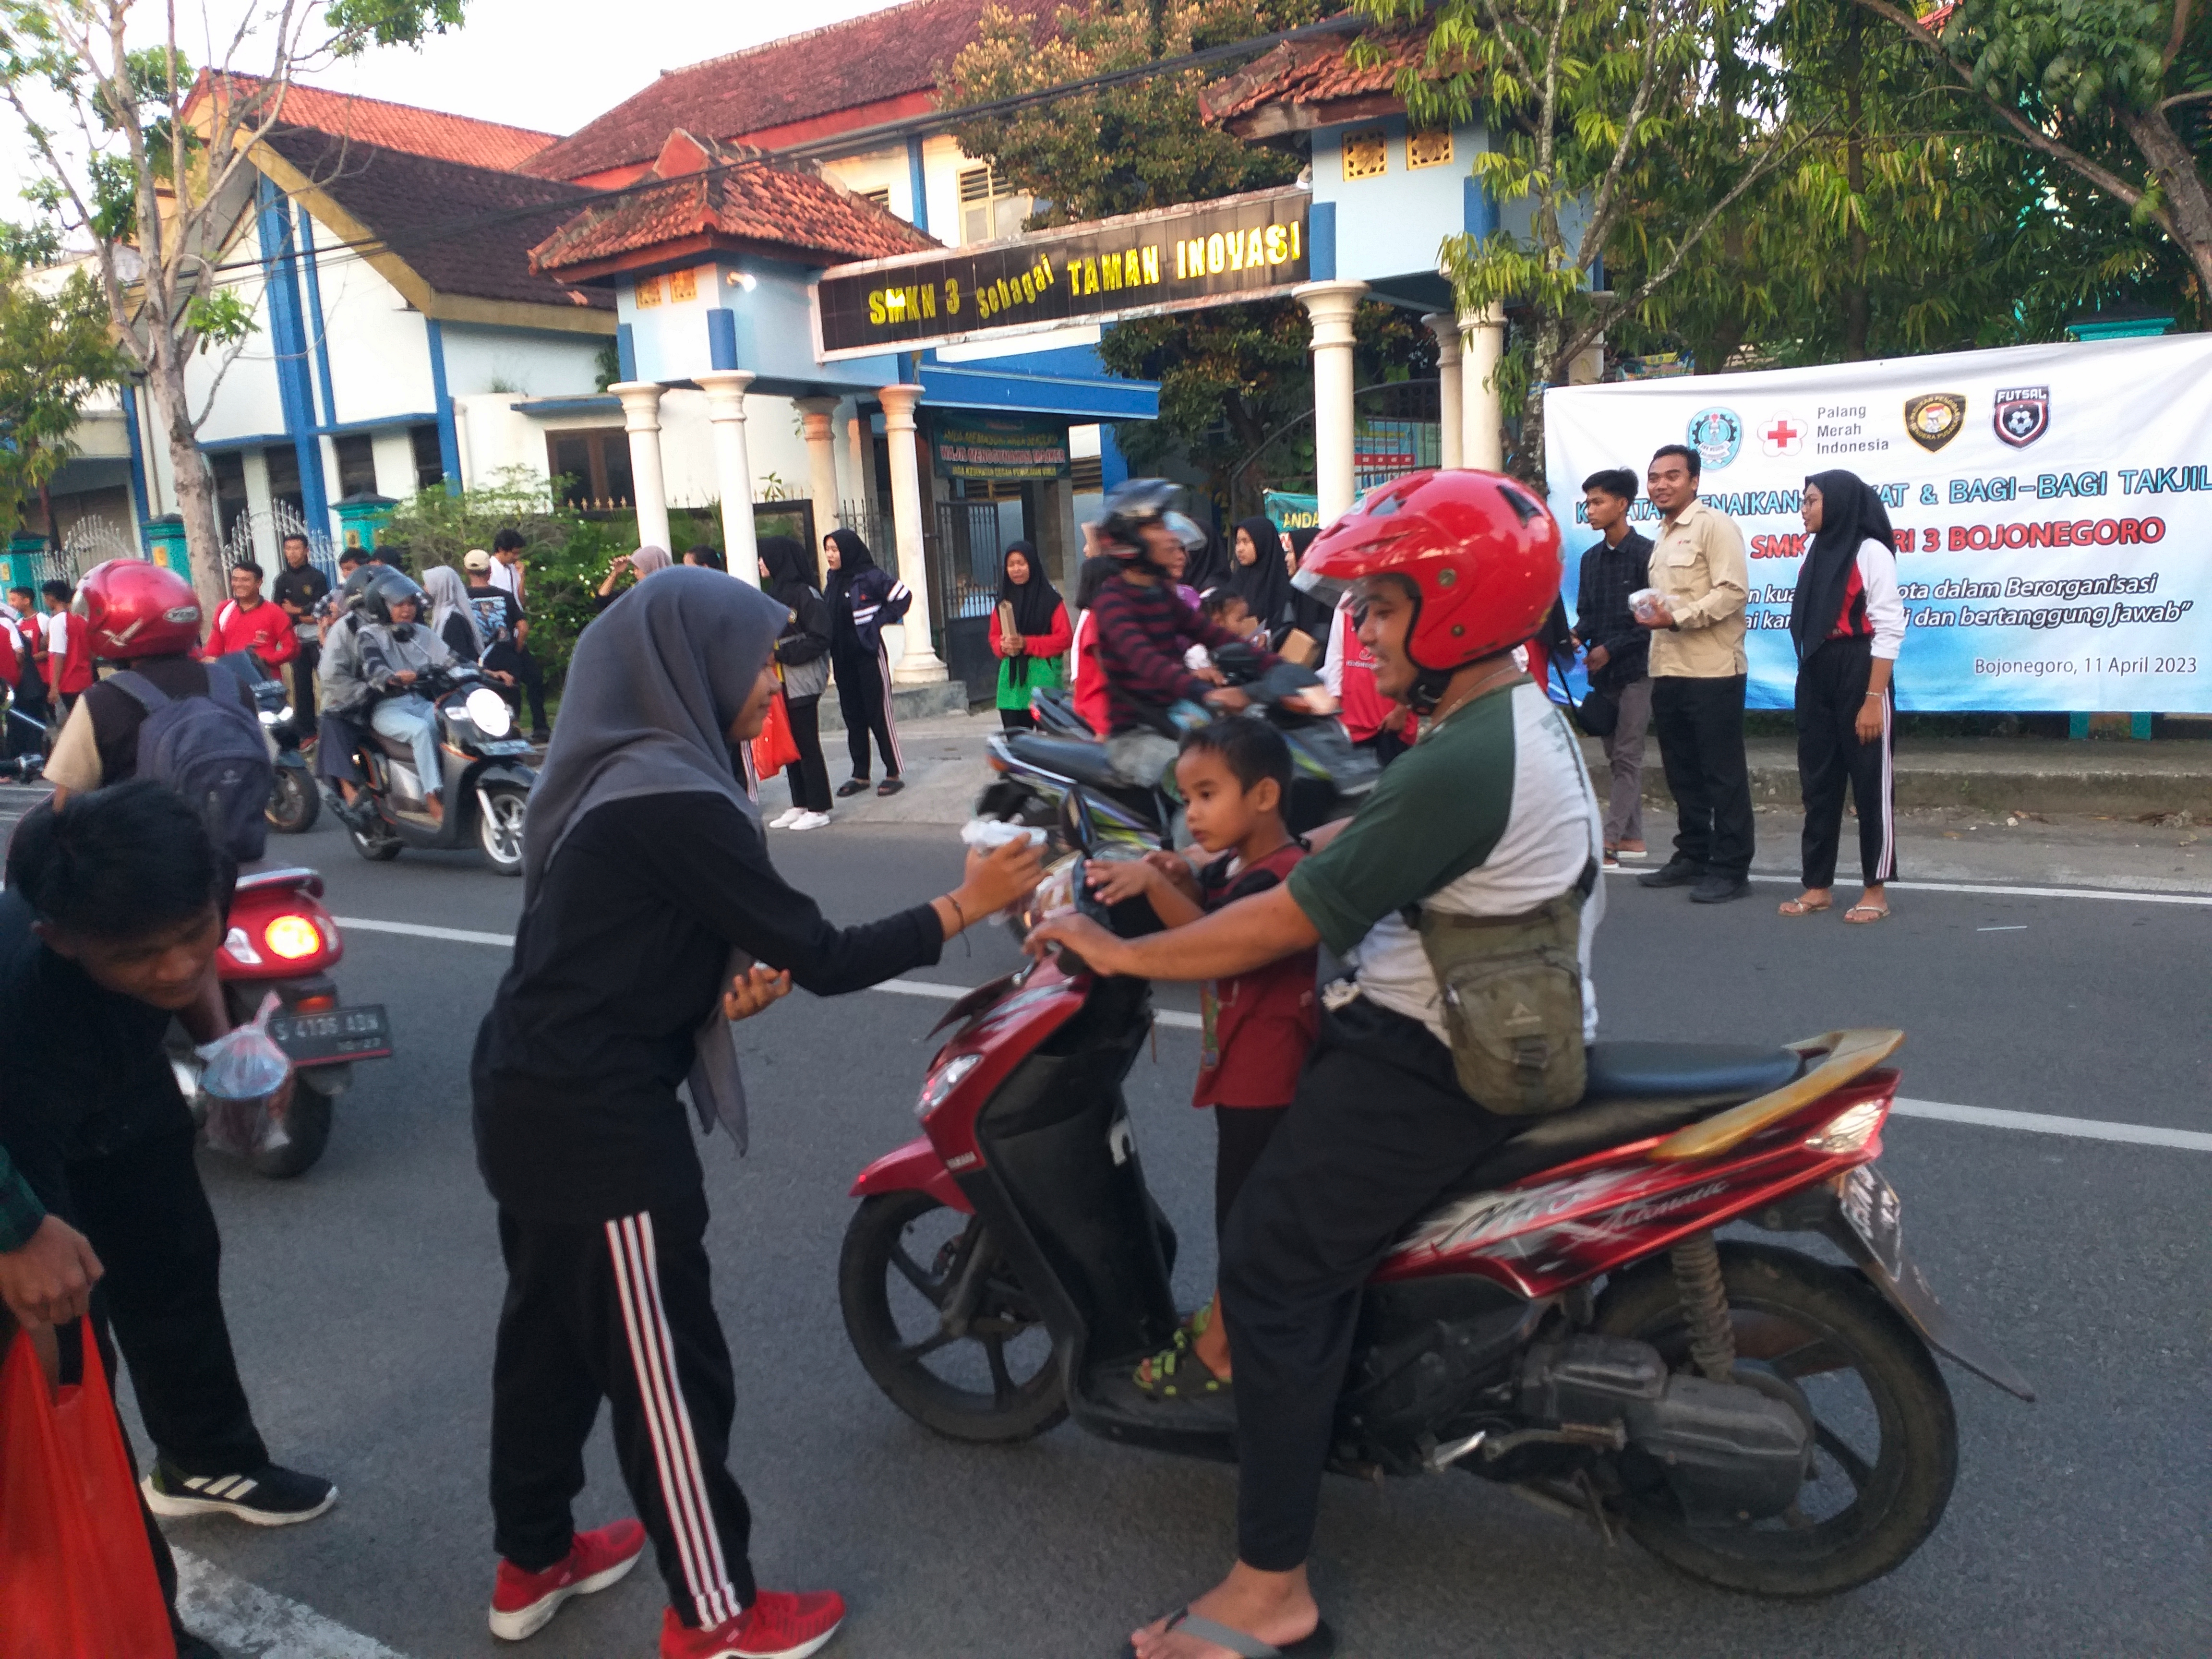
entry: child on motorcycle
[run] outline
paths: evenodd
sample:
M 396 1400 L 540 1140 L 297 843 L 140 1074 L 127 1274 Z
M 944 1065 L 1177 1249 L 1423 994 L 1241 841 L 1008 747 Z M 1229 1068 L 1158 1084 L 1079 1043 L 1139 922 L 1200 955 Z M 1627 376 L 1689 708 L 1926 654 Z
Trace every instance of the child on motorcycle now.
M 1093 865 L 1090 885 L 1109 903 L 1142 896 L 1166 927 L 1175 927 L 1283 882 L 1307 849 L 1288 830 L 1282 814 L 1293 770 L 1290 748 L 1279 732 L 1261 719 L 1231 716 L 1186 734 L 1175 769 L 1191 834 L 1211 859 L 1195 870 L 1179 854 L 1154 851 L 1143 860 Z M 1193 1105 L 1216 1109 L 1215 1218 L 1218 1236 L 1224 1228 L 1238 1193 L 1293 1097 L 1301 1066 L 1316 1036 L 1316 952 L 1310 947 L 1249 971 L 1206 982 L 1200 993 L 1204 1033 Z M 1133 1378 L 1139 1389 L 1158 1399 L 1190 1399 L 1226 1394 L 1231 1385 L 1231 1357 L 1218 1294 L 1178 1332 L 1172 1346 L 1140 1364 Z

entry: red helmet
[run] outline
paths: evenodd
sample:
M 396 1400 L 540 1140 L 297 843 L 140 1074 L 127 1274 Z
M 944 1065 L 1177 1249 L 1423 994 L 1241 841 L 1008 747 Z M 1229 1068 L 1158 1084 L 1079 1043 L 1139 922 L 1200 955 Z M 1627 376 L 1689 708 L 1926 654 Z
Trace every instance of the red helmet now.
M 1407 648 L 1425 677 L 1447 675 L 1470 662 L 1511 648 L 1534 635 L 1559 597 L 1564 567 L 1559 528 L 1546 506 L 1522 484 L 1504 475 L 1474 470 L 1414 471 L 1371 492 L 1316 538 L 1302 561 L 1297 583 L 1308 591 L 1341 587 L 1363 578 L 1387 573 L 1408 578 L 1418 590 L 1419 607 Z
M 81 581 L 72 609 L 90 624 L 92 655 L 101 659 L 121 660 L 190 652 L 199 644 L 202 617 L 201 606 L 189 581 L 174 573 L 140 559 L 114 559 L 94 567 Z

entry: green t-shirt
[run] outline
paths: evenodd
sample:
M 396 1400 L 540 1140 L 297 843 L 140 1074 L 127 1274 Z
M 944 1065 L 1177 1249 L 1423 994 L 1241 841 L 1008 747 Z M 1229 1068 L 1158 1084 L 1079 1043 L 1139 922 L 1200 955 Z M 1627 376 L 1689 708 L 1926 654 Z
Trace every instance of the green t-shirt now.
M 1534 683 L 1521 678 L 1484 695 L 1423 732 L 1418 743 L 1389 766 L 1348 826 L 1323 850 L 1297 865 L 1288 881 L 1291 896 L 1331 949 L 1352 968 L 1363 995 L 1444 1036 L 1437 985 L 1418 934 L 1401 913 L 1416 902 L 1452 914 L 1510 916 L 1533 909 L 1574 887 L 1602 845 L 1602 823 L 1585 763 L 1563 716 Z M 1596 894 L 1584 913 L 1584 979 L 1588 986 L 1587 943 L 1603 902 Z M 1586 1000 L 1587 1023 L 1594 1025 L 1594 1003 Z

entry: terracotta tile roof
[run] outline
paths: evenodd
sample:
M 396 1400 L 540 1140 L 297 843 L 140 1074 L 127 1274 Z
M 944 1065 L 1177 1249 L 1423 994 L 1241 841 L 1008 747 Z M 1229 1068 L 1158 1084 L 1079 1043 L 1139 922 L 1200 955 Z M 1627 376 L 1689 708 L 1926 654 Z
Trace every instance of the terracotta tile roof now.
M 578 186 L 374 146 L 313 129 L 286 126 L 273 130 L 265 142 L 283 160 L 382 243 L 371 252 L 391 252 L 439 293 L 490 300 L 611 308 L 608 296 L 566 288 L 534 270 L 529 251 L 592 198 L 592 192 Z
M 905 3 L 662 74 L 654 82 L 569 136 L 530 158 L 522 169 L 538 176 L 573 179 L 652 161 L 672 131 L 685 130 L 702 137 L 731 141 L 915 94 L 933 98 L 939 70 L 974 39 L 988 3 L 1048 26 L 1055 0 L 909 0 Z
M 672 243 L 704 239 L 710 245 L 761 249 L 824 264 L 891 257 L 941 245 L 870 200 L 798 165 L 770 162 L 757 151 L 700 140 L 681 131 L 670 135 L 652 171 L 643 179 L 579 214 L 530 252 L 532 269 L 589 276 L 602 262 Z
M 1403 109 L 1395 88 L 1401 68 L 1421 66 L 1427 46 L 1426 31 L 1363 34 L 1382 49 L 1378 64 L 1361 68 L 1351 60 L 1353 37 L 1333 35 L 1284 43 L 1246 67 L 1204 88 L 1199 96 L 1201 117 L 1243 137 L 1259 137 Z
M 556 135 L 369 98 L 337 93 L 295 83 L 287 90 L 281 112 L 286 125 L 314 129 L 382 149 L 488 168 L 511 169 L 556 142 Z M 223 78 L 238 98 L 250 100 L 266 96 L 270 84 L 264 77 L 233 73 Z M 187 114 L 207 94 L 211 82 L 204 72 L 187 106 Z

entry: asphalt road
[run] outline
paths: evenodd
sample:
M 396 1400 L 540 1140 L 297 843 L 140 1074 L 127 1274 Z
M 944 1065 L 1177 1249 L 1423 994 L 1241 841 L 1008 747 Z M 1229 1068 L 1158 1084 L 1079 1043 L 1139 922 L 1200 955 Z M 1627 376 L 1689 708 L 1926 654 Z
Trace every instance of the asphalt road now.
M 1713 1592 L 1474 1480 L 1329 1485 L 1314 1568 L 1347 1656 L 2143 1655 L 2212 1652 L 2212 1386 L 2205 1291 L 2212 1273 L 2212 1155 L 1893 1119 L 1883 1169 L 1903 1195 L 1913 1250 L 1951 1309 L 1999 1340 L 2042 1392 L 2025 1406 L 1947 1365 L 1963 1434 L 1960 1480 L 1944 1523 L 1916 1558 L 1887 1580 L 1825 1604 L 1771 1604 Z M 1066 1426 L 1018 1449 L 967 1449 L 933 1438 L 883 1400 L 850 1354 L 835 1301 L 835 1262 L 855 1171 L 914 1133 L 910 1109 L 940 1003 L 867 993 L 829 1004 L 798 994 L 744 1030 L 755 1150 L 742 1164 L 719 1137 L 704 1152 L 716 1218 L 709 1237 L 742 1401 L 732 1462 L 756 1507 L 756 1563 L 768 1584 L 837 1586 L 854 1611 L 832 1654 L 904 1658 L 1108 1655 L 1130 1627 L 1209 1583 L 1229 1558 L 1234 1471 L 1111 1446 Z M 348 999 L 389 1005 L 402 1051 L 362 1072 L 319 1167 L 292 1183 L 266 1182 L 212 1155 L 202 1165 L 227 1237 L 226 1297 L 249 1391 L 276 1456 L 339 1481 L 339 1508 L 312 1526 L 264 1534 L 215 1520 L 174 1524 L 178 1544 L 416 1659 L 503 1652 L 483 1629 L 492 1566 L 484 1491 L 490 1338 L 502 1285 L 489 1203 L 472 1168 L 465 1057 L 507 956 L 495 948 L 354 931 L 339 977 Z M 1946 1102 L 2212 1131 L 2203 984 L 2212 909 L 2075 899 L 1899 892 L 1895 921 L 1875 928 L 1775 919 L 1776 889 L 1717 911 L 1614 881 L 1596 966 L 1607 1033 L 1617 1036 L 1781 1041 L 1855 1023 L 1905 1026 L 1906 1093 Z M 322 868 L 338 915 L 507 933 L 520 891 L 468 858 L 416 854 L 369 866 L 329 826 L 271 851 Z M 842 920 L 858 921 L 944 890 L 960 854 L 948 829 L 844 825 L 774 842 L 778 865 Z M 1187 1243 L 1178 1279 L 1188 1305 L 1211 1278 L 1209 1126 L 1187 1106 L 1194 1035 L 1166 1029 L 1130 1084 L 1146 1167 Z M 650 1653 L 661 1589 L 651 1570 L 564 1613 L 528 1650 L 548 1657 Z M 971 985 L 1013 963 L 1010 945 L 988 933 L 923 976 Z M 628 1512 L 601 1430 L 579 1520 L 592 1524 Z

